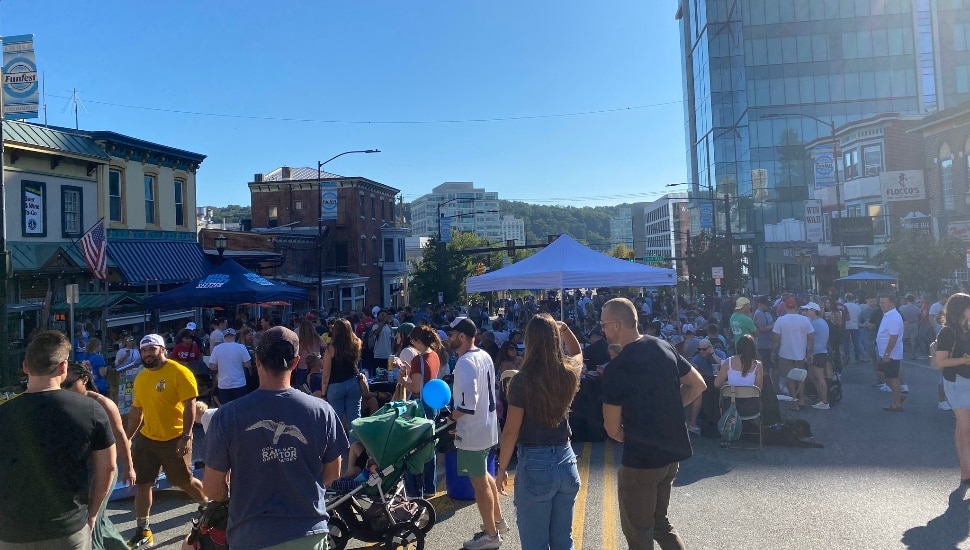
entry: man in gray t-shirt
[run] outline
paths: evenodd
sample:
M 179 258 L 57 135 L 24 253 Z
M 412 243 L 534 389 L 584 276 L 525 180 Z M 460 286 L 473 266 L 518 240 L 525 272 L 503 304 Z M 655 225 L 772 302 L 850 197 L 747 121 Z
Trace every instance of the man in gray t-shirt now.
M 325 548 L 329 516 L 326 510 L 325 487 L 340 475 L 341 456 L 348 448 L 347 437 L 333 409 L 327 402 L 290 387 L 290 372 L 299 363 L 297 335 L 285 327 L 273 327 L 265 332 L 256 351 L 256 360 L 260 383 L 259 389 L 219 408 L 212 418 L 206 436 L 204 494 L 213 501 L 227 501 L 230 494 L 225 475 L 231 471 L 232 489 L 227 534 L 229 545 L 235 550 L 253 550 L 274 547 L 300 539 L 301 548 Z

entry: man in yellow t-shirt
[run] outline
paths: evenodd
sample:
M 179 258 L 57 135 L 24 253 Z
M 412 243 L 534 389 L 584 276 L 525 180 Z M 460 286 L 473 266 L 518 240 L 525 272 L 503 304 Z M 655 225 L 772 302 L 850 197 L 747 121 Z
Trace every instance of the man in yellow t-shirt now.
M 136 531 L 128 543 L 131 548 L 143 548 L 154 544 L 149 524 L 152 495 L 151 489 L 160 471 L 164 470 L 168 481 L 181 489 L 201 505 L 205 503 L 201 482 L 192 476 L 192 430 L 195 419 L 195 402 L 198 392 L 195 376 L 188 368 L 173 360 L 167 358 L 164 339 L 155 333 L 143 337 L 140 343 L 140 355 L 145 368 L 135 377 L 133 401 L 128 417 L 128 436 L 132 438 L 132 458 L 137 480 L 135 500 Z

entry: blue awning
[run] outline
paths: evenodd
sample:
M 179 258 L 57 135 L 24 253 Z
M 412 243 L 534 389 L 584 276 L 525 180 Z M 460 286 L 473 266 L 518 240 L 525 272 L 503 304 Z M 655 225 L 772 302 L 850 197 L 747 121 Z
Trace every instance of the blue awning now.
M 205 255 L 200 245 L 195 242 L 138 241 L 108 241 L 108 255 L 114 261 L 123 280 L 129 284 L 162 284 L 183 283 L 201 278 L 209 273 L 213 267 Z

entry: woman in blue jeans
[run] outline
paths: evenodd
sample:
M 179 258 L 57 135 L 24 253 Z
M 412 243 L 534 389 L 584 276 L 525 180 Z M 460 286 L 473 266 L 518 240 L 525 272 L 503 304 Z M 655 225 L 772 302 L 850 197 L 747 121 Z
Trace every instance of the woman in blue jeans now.
M 362 396 L 358 376 L 358 365 L 361 355 L 361 340 L 357 337 L 346 319 L 339 319 L 334 322 L 331 332 L 332 339 L 323 356 L 323 368 L 321 386 L 321 393 L 335 410 L 350 438 L 350 423 L 360 417 Z
M 571 531 L 575 501 L 580 485 L 576 456 L 570 444 L 569 409 L 579 387 L 582 359 L 581 346 L 566 324 L 556 321 L 547 314 L 540 314 L 530 320 L 525 330 L 525 355 L 519 371 L 512 379 L 508 389 L 506 421 L 500 441 L 499 471 L 495 482 L 503 495 L 508 479 L 507 470 L 514 451 L 518 445 L 518 461 L 514 483 L 514 503 L 522 550 L 572 550 L 573 546 Z M 563 343 L 568 353 L 563 353 Z

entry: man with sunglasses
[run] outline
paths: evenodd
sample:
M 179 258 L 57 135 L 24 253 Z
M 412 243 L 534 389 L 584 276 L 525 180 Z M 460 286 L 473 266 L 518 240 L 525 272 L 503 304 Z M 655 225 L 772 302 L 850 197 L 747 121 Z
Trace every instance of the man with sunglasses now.
M 108 496 L 116 465 L 115 439 L 105 410 L 94 400 L 76 393 L 61 390 L 61 384 L 67 379 L 71 343 L 61 332 L 49 331 L 36 335 L 26 349 L 23 370 L 28 377 L 27 392 L 0 407 L 0 425 L 4 425 L 4 440 L 0 452 L 0 548 L 91 549 L 92 532 L 101 505 Z

